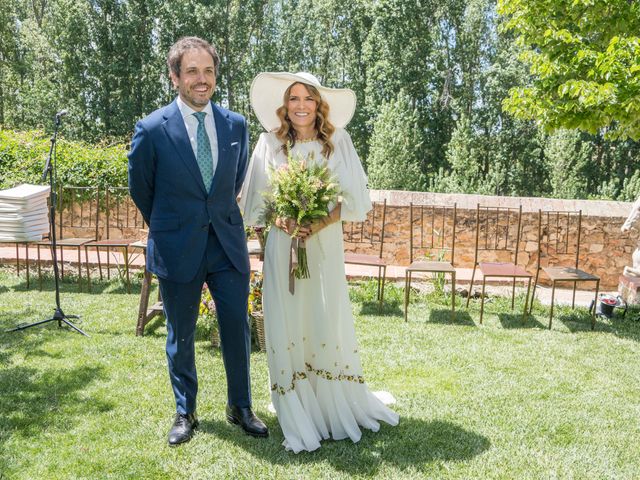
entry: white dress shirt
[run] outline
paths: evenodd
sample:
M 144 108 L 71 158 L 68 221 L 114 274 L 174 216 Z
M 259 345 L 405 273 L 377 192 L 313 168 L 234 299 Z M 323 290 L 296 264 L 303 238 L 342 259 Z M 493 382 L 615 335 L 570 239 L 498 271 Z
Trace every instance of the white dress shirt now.
M 177 99 L 177 105 L 182 115 L 192 148 L 195 156 L 197 156 L 197 136 L 198 120 L 193 114 L 197 112 L 190 107 L 178 96 Z M 218 145 L 217 136 L 211 103 L 209 102 L 202 111 L 206 113 L 204 121 L 205 125 L 205 129 L 210 141 L 214 176 L 218 159 Z

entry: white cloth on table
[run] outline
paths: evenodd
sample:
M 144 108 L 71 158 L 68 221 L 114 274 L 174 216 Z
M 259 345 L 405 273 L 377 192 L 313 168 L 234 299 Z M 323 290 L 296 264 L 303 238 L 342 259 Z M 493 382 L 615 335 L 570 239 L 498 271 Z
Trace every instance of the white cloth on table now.
M 345 273 L 341 222 L 335 222 L 309 238 L 306 243 L 310 279 L 296 279 L 294 296 L 288 292 L 290 237 L 278 228 L 272 228 L 267 239 L 264 266 L 263 301 L 266 345 L 271 387 L 271 396 L 284 437 L 284 447 L 295 452 L 320 448 L 320 441 L 331 437 L 336 440 L 349 438 L 356 443 L 361 437 L 360 426 L 377 432 L 381 420 L 395 426 L 400 418 L 370 391 L 363 377 Z M 337 129 L 332 138 L 335 150 L 328 160 L 328 167 L 339 183 L 342 194 L 341 219 L 349 221 L 363 221 L 371 207 L 366 176 L 349 136 L 343 129 Z M 262 133 L 255 148 L 241 195 L 241 206 L 246 224 L 259 226 L 264 205 L 264 193 L 269 187 L 269 172 L 287 161 L 275 133 Z M 323 161 L 320 142 L 315 141 L 295 145 L 292 153 L 306 156 L 313 151 L 316 161 Z

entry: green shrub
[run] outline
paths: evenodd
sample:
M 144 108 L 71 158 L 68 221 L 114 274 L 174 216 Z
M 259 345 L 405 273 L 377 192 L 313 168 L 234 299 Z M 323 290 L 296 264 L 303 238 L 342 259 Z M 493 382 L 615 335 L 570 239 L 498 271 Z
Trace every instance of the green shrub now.
M 57 179 L 59 184 L 79 186 L 127 186 L 127 148 L 126 144 L 104 145 L 91 145 L 83 142 L 71 141 L 58 137 L 57 148 Z M 42 184 L 41 177 L 50 147 L 50 136 L 39 130 L 22 132 L 0 129 L 0 189 L 9 188 L 22 183 Z

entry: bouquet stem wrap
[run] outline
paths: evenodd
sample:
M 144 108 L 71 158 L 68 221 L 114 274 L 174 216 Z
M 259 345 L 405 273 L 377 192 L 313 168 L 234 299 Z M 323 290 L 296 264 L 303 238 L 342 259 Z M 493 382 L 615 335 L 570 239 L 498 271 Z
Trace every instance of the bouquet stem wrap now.
M 289 292 L 293 295 L 295 292 L 295 278 L 309 278 L 309 274 L 306 251 L 305 241 L 297 238 L 292 238 L 291 241 L 289 261 Z

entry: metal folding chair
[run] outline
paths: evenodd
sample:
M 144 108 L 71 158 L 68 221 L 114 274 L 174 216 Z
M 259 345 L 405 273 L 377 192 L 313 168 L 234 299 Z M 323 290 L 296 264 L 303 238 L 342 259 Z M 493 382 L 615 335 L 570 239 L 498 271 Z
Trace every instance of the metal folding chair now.
M 513 278 L 511 309 L 515 306 L 515 282 L 519 279 L 527 282 L 527 291 L 523 313 L 523 322 L 526 318 L 532 275 L 517 264 L 521 231 L 521 224 L 522 208 L 496 207 L 482 206 L 478 203 L 476 214 L 475 248 L 474 259 L 474 266 L 466 306 L 468 308 L 473 286 L 476 270 L 479 268 L 483 276 L 482 281 L 480 324 L 483 320 L 485 289 L 487 278 Z M 484 252 L 490 252 L 508 261 L 481 262 L 479 257 Z
M 575 295 L 578 282 L 595 282 L 595 292 L 593 308 L 591 330 L 595 328 L 596 307 L 598 299 L 599 285 L 600 278 L 579 268 L 580 246 L 581 240 L 582 218 L 581 211 L 538 211 L 538 254 L 535 278 L 529 314 L 532 307 L 541 269 L 546 274 L 552 284 L 551 301 L 549 321 L 549 329 L 552 325 L 556 286 L 558 282 L 566 282 L 573 283 L 572 308 L 575 308 Z M 542 266 L 543 258 L 547 266 Z M 570 262 L 571 266 L 561 265 Z
M 343 233 L 344 241 L 346 242 L 369 246 L 377 249 L 377 255 L 362 253 L 345 253 L 345 264 L 352 264 L 376 267 L 378 271 L 377 280 L 377 299 L 379 303 L 379 307 L 381 310 L 383 301 L 386 276 L 387 263 L 383 258 L 384 237 L 387 207 L 386 199 L 382 202 L 373 202 L 373 207 L 367 218 L 364 222 L 343 222 Z
M 456 273 L 454 265 L 457 212 L 456 203 L 452 206 L 426 205 L 410 203 L 409 245 L 410 263 L 406 270 L 405 279 L 404 314 L 407 322 L 410 289 L 413 275 L 417 273 L 432 273 L 436 275 L 451 275 L 451 310 L 452 320 L 455 316 L 455 293 Z

